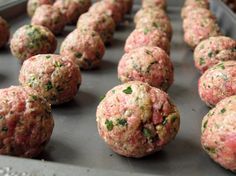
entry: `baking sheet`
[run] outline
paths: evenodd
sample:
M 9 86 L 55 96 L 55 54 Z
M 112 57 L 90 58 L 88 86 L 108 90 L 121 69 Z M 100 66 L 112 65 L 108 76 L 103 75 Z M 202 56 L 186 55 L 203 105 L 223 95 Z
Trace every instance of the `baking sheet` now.
M 202 117 L 210 110 L 200 100 L 197 90 L 197 81 L 200 75 L 194 67 L 192 56 L 192 51 L 183 43 L 182 23 L 180 17 L 180 5 L 183 1 L 172 1 L 168 7 L 168 13 L 170 17 L 174 31 L 173 38 L 171 44 L 171 58 L 174 64 L 175 70 L 175 81 L 169 91 L 169 94 L 180 110 L 181 118 L 181 127 L 176 139 L 167 146 L 161 151 L 153 155 L 140 159 L 125 158 L 114 153 L 110 150 L 99 136 L 97 130 L 95 116 L 97 106 L 100 100 L 100 96 L 104 95 L 107 91 L 118 84 L 117 75 L 117 64 L 123 53 L 124 44 L 127 37 L 134 28 L 131 18 L 129 26 L 121 25 L 116 32 L 113 46 L 107 47 L 101 68 L 97 70 L 82 72 L 83 82 L 77 97 L 72 101 L 64 105 L 53 107 L 53 113 L 55 120 L 55 128 L 50 142 L 43 153 L 37 160 L 21 159 L 12 157 L 0 156 L 0 176 L 1 170 L 9 169 L 14 172 L 27 172 L 33 175 L 94 175 L 126 175 L 128 174 L 139 175 L 135 173 L 142 175 L 151 174 L 155 175 L 186 176 L 207 176 L 217 173 L 217 176 L 230 176 L 234 174 L 222 168 L 213 162 L 201 148 L 200 143 L 200 129 Z M 18 77 L 20 65 L 14 57 L 10 55 L 9 49 L 0 51 L 0 88 L 4 88 L 12 85 L 18 84 Z M 224 20 L 228 18 L 228 23 L 222 27 L 223 31 L 235 38 L 236 25 L 235 18 L 230 17 L 230 14 L 223 10 Z M 13 32 L 22 25 L 29 23 L 29 18 L 24 15 L 15 18 L 11 22 Z M 213 5 L 217 18 L 221 8 L 224 8 L 218 0 L 213 0 Z M 68 26 L 62 36 L 58 37 L 59 44 L 63 40 L 66 35 L 74 29 Z M 138 10 L 139 6 L 135 4 L 134 12 Z M 222 25 L 222 18 L 218 18 L 221 25 Z M 232 27 L 226 29 L 227 25 Z M 230 30 L 235 32 L 226 32 Z

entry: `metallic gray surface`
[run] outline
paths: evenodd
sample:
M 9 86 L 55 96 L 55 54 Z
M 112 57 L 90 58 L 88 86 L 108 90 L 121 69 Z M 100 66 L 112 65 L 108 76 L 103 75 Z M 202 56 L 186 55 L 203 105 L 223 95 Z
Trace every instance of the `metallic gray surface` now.
M 118 84 L 116 69 L 119 60 L 123 54 L 123 48 L 125 40 L 134 27 L 132 22 L 129 26 L 122 26 L 116 31 L 113 45 L 107 48 L 103 63 L 100 69 L 91 71 L 86 71 L 82 72 L 83 80 L 81 88 L 76 98 L 71 102 L 64 105 L 53 107 L 53 113 L 55 120 L 55 128 L 50 142 L 43 153 L 39 158 L 53 163 L 24 159 L 19 159 L 8 157 L 0 156 L 0 168 L 10 167 L 15 171 L 21 172 L 25 171 L 33 174 L 32 175 L 99 175 L 127 175 L 132 173 L 175 176 L 207 176 L 211 175 L 224 176 L 229 176 L 234 174 L 222 168 L 213 162 L 201 148 L 200 143 L 200 130 L 202 117 L 206 114 L 209 109 L 200 100 L 197 90 L 197 81 L 200 75 L 194 67 L 192 56 L 192 51 L 183 43 L 182 25 L 180 17 L 180 8 L 176 6 L 169 6 L 168 13 L 171 18 L 174 31 L 172 42 L 171 57 L 175 67 L 175 81 L 169 91 L 170 96 L 177 105 L 181 114 L 181 127 L 179 133 L 174 141 L 169 144 L 164 150 L 150 156 L 140 159 L 131 159 L 120 156 L 112 152 L 100 138 L 97 131 L 95 118 L 96 108 L 100 100 L 100 96 L 104 95 L 107 91 Z M 3 88 L 11 85 L 18 84 L 17 78 L 19 73 L 20 65 L 14 57 L 9 54 L 9 49 L 0 51 L 0 87 Z M 12 32 L 24 24 L 28 23 L 29 19 L 24 16 L 20 16 L 12 21 Z M 58 37 L 60 44 L 63 39 L 73 28 L 68 27 L 62 36 Z M 228 19 L 231 30 L 235 31 L 236 24 Z M 75 167 L 63 165 L 60 164 L 65 164 L 74 165 Z M 225 12 L 225 19 L 229 15 Z M 121 171 L 127 173 L 120 173 L 115 171 Z M 89 167 L 91 172 L 87 172 Z M 137 5 L 134 10 L 137 10 Z M 218 0 L 214 2 L 218 3 Z

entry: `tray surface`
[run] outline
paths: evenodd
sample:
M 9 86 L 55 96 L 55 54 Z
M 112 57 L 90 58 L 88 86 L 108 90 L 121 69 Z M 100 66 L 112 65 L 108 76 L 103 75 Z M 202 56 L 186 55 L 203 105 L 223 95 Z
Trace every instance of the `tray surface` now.
M 125 158 L 114 153 L 110 150 L 99 136 L 97 130 L 95 116 L 96 112 L 96 108 L 100 100 L 100 97 L 113 87 L 120 84 L 117 78 L 117 65 L 119 60 L 123 54 L 123 49 L 125 41 L 129 34 L 134 28 L 131 17 L 129 20 L 129 25 L 121 25 L 115 33 L 113 45 L 107 47 L 101 68 L 97 70 L 82 72 L 82 85 L 76 98 L 72 101 L 66 104 L 53 107 L 53 113 L 55 121 L 55 128 L 50 142 L 47 146 L 44 153 L 38 158 L 52 162 L 48 164 L 53 170 L 57 170 L 55 163 L 67 164 L 82 167 L 104 170 L 110 170 L 106 173 L 114 175 L 117 173 L 112 170 L 131 173 L 152 174 L 180 176 L 193 176 L 197 175 L 206 176 L 217 172 L 217 176 L 229 176 L 234 174 L 222 168 L 213 162 L 201 148 L 200 141 L 200 129 L 202 117 L 210 110 L 201 101 L 198 95 L 197 88 L 197 81 L 200 75 L 194 67 L 192 56 L 192 51 L 184 44 L 183 39 L 182 24 L 180 16 L 180 7 L 168 6 L 168 15 L 170 16 L 174 32 L 171 44 L 171 58 L 174 64 L 175 72 L 175 79 L 174 83 L 168 92 L 170 96 L 177 106 L 181 115 L 181 127 L 176 139 L 167 146 L 161 151 L 153 155 L 140 159 Z M 20 65 L 14 57 L 10 53 L 9 49 L 0 51 L 0 88 L 4 88 L 9 86 L 18 84 L 18 77 Z M 0 156 L 0 168 L 11 166 L 11 167 L 22 168 L 25 164 L 32 163 L 32 168 L 45 168 L 47 162 L 29 160 L 17 159 L 10 157 Z M 11 29 L 12 33 L 21 26 L 30 22 L 28 17 L 24 16 L 20 16 L 11 21 Z M 77 173 L 92 175 L 102 175 L 102 171 L 98 172 L 92 170 L 92 172 L 82 168 L 78 173 L 75 167 L 70 166 L 70 174 Z M 63 35 L 58 37 L 58 50 L 61 42 L 69 32 L 73 31 L 73 27 L 67 27 Z M 59 175 L 66 175 L 61 172 L 66 166 L 58 166 Z M 139 6 L 135 5 L 133 14 L 138 10 Z M 45 175 L 53 175 L 50 171 Z M 232 24 L 235 28 L 236 25 Z M 118 173 L 117 175 L 123 175 Z

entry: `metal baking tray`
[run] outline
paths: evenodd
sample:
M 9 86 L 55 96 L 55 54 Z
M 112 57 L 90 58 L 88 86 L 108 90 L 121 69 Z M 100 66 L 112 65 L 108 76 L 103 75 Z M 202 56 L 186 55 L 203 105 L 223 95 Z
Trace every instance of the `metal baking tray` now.
M 20 176 L 26 175 L 41 176 L 83 175 L 98 176 L 110 175 L 115 176 L 132 175 L 136 176 L 140 175 L 187 176 L 207 176 L 211 175 L 224 176 L 233 176 L 234 174 L 222 168 L 211 160 L 202 149 L 200 143 L 200 129 L 202 117 L 206 114 L 209 109 L 201 101 L 198 95 L 197 86 L 197 82 L 200 75 L 194 67 L 192 55 L 192 51 L 184 44 L 183 39 L 182 24 L 180 16 L 180 11 L 183 1 L 174 1 L 169 1 L 168 12 L 172 22 L 174 33 L 171 45 L 171 58 L 174 64 L 175 70 L 175 79 L 174 83 L 170 89 L 169 94 L 179 108 L 181 115 L 181 127 L 176 139 L 167 146 L 161 151 L 150 156 L 139 159 L 126 158 L 113 153 L 100 138 L 97 131 L 95 116 L 96 108 L 100 100 L 100 96 L 104 95 L 108 90 L 121 83 L 117 80 L 117 64 L 123 53 L 123 49 L 125 41 L 130 32 L 134 29 L 132 18 L 127 18 L 129 25 L 121 25 L 116 32 L 114 42 L 111 46 L 107 47 L 103 62 L 100 69 L 91 71 L 82 71 L 83 80 L 82 85 L 76 98 L 72 101 L 63 105 L 53 107 L 53 113 L 55 120 L 55 128 L 50 142 L 41 156 L 37 159 L 23 159 L 5 156 L 0 156 L 0 176 L 10 173 Z M 10 53 L 9 48 L 0 51 L 0 88 L 4 88 L 9 86 L 18 84 L 18 76 L 21 65 L 17 61 Z M 223 32 L 229 36 L 236 38 L 236 26 L 235 15 L 219 0 L 212 0 L 211 6 L 218 19 Z M 16 16 L 10 21 L 12 34 L 19 27 L 29 22 L 29 18 L 24 14 L 20 16 Z M 67 27 L 63 35 L 58 37 L 59 44 L 69 32 L 73 31 L 73 27 Z M 141 7 L 138 2 L 134 7 L 134 11 L 132 15 Z

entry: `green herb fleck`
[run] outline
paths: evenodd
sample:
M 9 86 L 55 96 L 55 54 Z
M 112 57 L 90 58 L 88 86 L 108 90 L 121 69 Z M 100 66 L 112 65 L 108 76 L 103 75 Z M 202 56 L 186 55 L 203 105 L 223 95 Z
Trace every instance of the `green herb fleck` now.
M 35 95 L 30 95 L 31 98 L 35 101 L 39 98 Z
M 206 120 L 203 125 L 204 130 L 207 126 L 208 122 L 208 121 L 209 120 Z
M 105 124 L 108 131 L 111 131 L 112 130 L 114 126 L 112 121 L 107 119 L 106 118 Z
M 52 56 L 48 55 L 47 54 L 46 59 L 50 59 L 51 57 Z
M 124 90 L 122 91 L 126 94 L 132 94 L 132 88 L 130 86 L 128 87 Z
M 55 61 L 54 66 L 57 67 L 62 67 L 64 65 L 58 61 Z
M 142 132 L 145 137 L 147 138 L 151 138 L 152 136 L 152 134 L 150 130 L 146 128 L 143 128 Z
M 112 90 L 113 95 L 115 92 L 115 90 Z
M 226 109 L 224 108 L 222 109 L 221 110 L 222 115 L 225 111 L 226 113 Z
M 205 64 L 205 60 L 202 58 L 200 58 L 200 60 L 199 64 L 201 65 Z
M 36 77 L 35 76 L 31 76 L 29 80 L 28 81 L 28 86 L 31 87 L 35 84 L 36 80 Z
M 80 58 L 82 57 L 82 53 L 78 52 L 76 52 L 75 55 L 75 57 Z
M 162 125 L 166 125 L 168 123 L 168 119 L 165 117 L 163 117 Z
M 4 118 L 4 116 L 0 115 L 0 120 Z
M 146 54 L 151 55 L 152 55 L 152 52 L 148 50 L 145 50 Z
M 177 119 L 178 117 L 176 115 L 172 115 L 174 116 L 171 116 L 171 123 L 174 123 Z
M 52 83 L 53 82 L 49 81 L 48 82 L 45 86 L 45 90 L 48 91 L 52 89 L 53 87 Z
M 121 118 L 117 119 L 117 124 L 121 125 L 122 126 L 127 126 L 128 124 L 126 119 L 119 119 Z
M 153 25 L 155 28 L 160 28 L 160 24 L 158 22 L 154 22 Z
M 208 57 L 212 57 L 213 53 L 211 52 L 209 52 L 208 55 Z
M 100 101 L 102 101 L 105 97 L 105 95 L 101 95 L 103 96 L 100 96 Z
M 220 68 L 224 70 L 225 68 L 224 63 L 219 63 L 221 64 L 216 65 L 216 68 Z
M 6 132 L 8 131 L 8 128 L 6 127 L 2 127 L 1 131 Z
M 207 151 L 211 154 L 215 154 L 216 153 L 216 149 L 211 147 L 204 147 L 206 151 Z
M 143 31 L 145 35 L 149 32 L 149 31 L 146 27 Z

